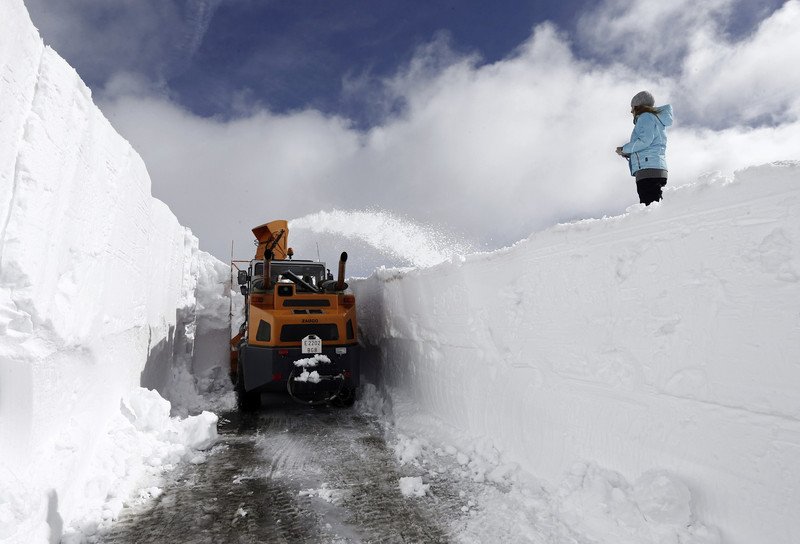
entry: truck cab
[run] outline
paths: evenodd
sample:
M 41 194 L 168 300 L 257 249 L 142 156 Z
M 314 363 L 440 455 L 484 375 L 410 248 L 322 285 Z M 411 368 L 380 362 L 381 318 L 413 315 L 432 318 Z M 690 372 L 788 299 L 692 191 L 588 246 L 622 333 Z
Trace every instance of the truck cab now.
M 275 258 L 275 246 L 249 262 L 247 269 L 238 271 L 238 282 L 245 299 L 245 319 L 238 335 L 232 339 L 231 375 L 234 380 L 240 409 L 251 410 L 259 406 L 261 392 L 285 392 L 298 401 L 311 404 L 328 402 L 341 405 L 350 405 L 354 402 L 357 388 L 360 384 L 360 367 L 355 298 L 343 278 L 346 253 L 341 256 L 339 280 L 335 279 L 324 263 L 305 260 L 292 260 L 291 248 L 281 252 L 286 258 Z M 285 226 L 279 239 L 284 241 L 288 230 Z M 269 228 L 273 242 L 277 232 Z

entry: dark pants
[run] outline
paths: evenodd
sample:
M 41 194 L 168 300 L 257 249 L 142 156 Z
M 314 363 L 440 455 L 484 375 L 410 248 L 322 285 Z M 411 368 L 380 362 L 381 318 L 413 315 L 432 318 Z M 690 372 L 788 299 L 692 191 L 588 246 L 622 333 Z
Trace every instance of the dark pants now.
M 662 188 L 666 185 L 667 181 L 666 178 L 646 178 L 636 181 L 638 195 L 642 204 L 648 205 L 653 202 L 662 200 Z

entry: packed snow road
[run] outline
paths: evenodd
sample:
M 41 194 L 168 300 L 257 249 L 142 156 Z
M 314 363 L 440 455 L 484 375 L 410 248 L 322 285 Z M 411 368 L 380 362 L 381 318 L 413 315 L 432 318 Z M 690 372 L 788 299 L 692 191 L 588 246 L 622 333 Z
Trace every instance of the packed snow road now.
M 400 481 L 415 483 L 413 469 L 399 465 L 384 438 L 384 432 L 376 420 L 353 409 L 315 408 L 292 404 L 265 407 L 254 415 L 222 414 L 219 427 L 220 440 L 202 463 L 188 465 L 175 475 L 173 484 L 141 511 L 127 511 L 99 541 L 106 543 L 216 543 L 223 542 L 256 543 L 304 543 L 399 542 L 431 543 L 448 542 L 444 520 L 459 516 L 461 504 L 457 493 L 449 492 L 446 485 L 416 493 L 401 492 Z

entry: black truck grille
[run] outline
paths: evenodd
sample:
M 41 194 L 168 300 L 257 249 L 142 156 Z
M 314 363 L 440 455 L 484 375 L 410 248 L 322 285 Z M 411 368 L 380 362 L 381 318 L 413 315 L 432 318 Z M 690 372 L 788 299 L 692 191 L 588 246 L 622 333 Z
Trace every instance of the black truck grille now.
M 326 299 L 319 300 L 315 299 L 283 299 L 283 307 L 330 307 L 330 301 Z
M 317 336 L 324 341 L 334 341 L 339 339 L 338 328 L 336 324 L 292 324 L 281 327 L 280 342 L 296 342 L 300 341 L 305 337 L 312 334 Z

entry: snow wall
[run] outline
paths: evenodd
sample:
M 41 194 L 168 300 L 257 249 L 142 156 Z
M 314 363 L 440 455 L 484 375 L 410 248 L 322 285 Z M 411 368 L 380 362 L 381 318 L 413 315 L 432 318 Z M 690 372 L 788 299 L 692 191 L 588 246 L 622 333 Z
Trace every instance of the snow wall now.
M 135 451 L 143 438 L 125 443 L 132 433 L 152 433 L 148 451 L 166 464 L 214 439 L 216 417 L 208 413 L 183 420 L 170 417 L 170 405 L 149 388 L 174 401 L 172 413 L 192 410 L 197 378 L 227 360 L 229 267 L 198 249 L 198 240 L 178 222 L 166 205 L 151 197 L 149 176 L 141 159 L 94 105 L 89 91 L 72 68 L 51 49 L 44 46 L 21 0 L 0 1 L 0 293 L 0 539 L 15 542 L 59 541 L 61 530 L 94 507 L 100 508 L 114 492 L 132 491 L 118 488 L 120 480 L 136 481 L 145 452 Z M 224 336 L 225 342 L 195 351 L 194 337 Z
M 690 487 L 696 517 L 720 530 L 723 543 L 736 544 L 800 542 L 800 328 L 800 163 L 783 163 L 739 171 L 733 180 L 712 180 L 666 192 L 665 201 L 647 208 L 637 204 L 622 216 L 556 226 L 504 250 L 417 270 L 381 270 L 354 285 L 358 297 L 361 338 L 374 354 L 373 380 L 388 393 L 400 430 L 414 436 L 422 419 L 438 417 L 440 436 L 467 437 L 465 448 L 495 451 L 556 489 L 576 463 L 596 463 L 633 481 L 646 471 L 666 470 Z

